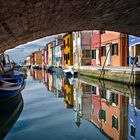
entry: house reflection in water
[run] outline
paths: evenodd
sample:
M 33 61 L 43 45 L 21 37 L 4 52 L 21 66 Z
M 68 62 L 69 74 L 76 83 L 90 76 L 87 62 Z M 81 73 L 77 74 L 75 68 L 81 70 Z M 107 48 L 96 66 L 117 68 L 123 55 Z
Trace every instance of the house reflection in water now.
M 135 93 L 133 97 L 129 99 L 129 106 L 128 121 L 128 140 L 130 140 L 134 139 L 139 140 L 140 138 L 140 94 L 139 89 L 136 89 Z
M 33 78 L 35 80 L 39 80 L 41 83 L 42 79 L 42 71 L 40 70 L 31 70 L 33 69 L 29 70 L 28 74 L 29 72 L 30 74 Z
M 48 91 L 53 92 L 54 92 L 53 79 L 52 75 L 50 74 L 48 74 Z
M 74 85 L 74 109 L 76 112 L 76 117 L 75 121 L 78 126 L 80 125 L 80 117 L 85 119 L 91 122 L 95 125 L 104 133 L 109 137 L 116 140 L 122 140 L 127 138 L 127 119 L 128 97 L 126 96 L 121 95 L 119 92 L 114 92 L 107 89 L 102 89 L 101 87 L 85 84 L 83 81 L 83 84 L 80 80 L 76 80 L 75 84 Z
M 117 140 L 122 140 L 126 139 L 127 129 L 127 115 L 128 101 L 128 97 L 126 96 L 121 95 L 119 92 L 115 91 L 112 92 L 112 91 L 106 89 L 102 89 L 104 90 L 101 90 L 102 97 L 101 102 L 101 108 L 99 112 L 98 116 L 101 122 L 101 129 L 110 137 Z
M 39 74 L 43 76 L 36 76 L 40 80 L 41 77 L 43 82 L 46 86 L 48 90 L 49 91 L 53 93 L 58 98 L 63 97 L 65 106 L 68 109 L 73 109 L 75 112 L 75 122 L 78 127 L 80 127 L 81 121 L 81 119 L 84 119 L 90 122 L 98 128 L 101 132 L 102 133 L 112 139 L 118 140 L 131 139 L 140 139 L 139 131 L 140 129 L 139 123 L 140 121 L 140 98 L 139 89 L 135 88 L 135 90 L 131 90 L 134 92 L 129 95 L 133 95 L 134 96 L 129 96 L 127 91 L 126 90 L 127 94 L 122 92 L 119 90 L 103 88 L 100 83 L 99 85 L 92 83 L 89 83 L 91 84 L 85 82 L 80 79 L 67 79 L 62 77 L 61 75 L 53 74 L 52 75 L 46 72 L 38 73 Z M 36 72 L 31 72 L 34 75 L 38 75 L 34 73 Z M 124 89 L 121 90 L 124 91 Z
M 79 127 L 81 123 L 80 122 L 80 117 L 81 117 L 87 120 L 90 120 L 91 116 L 91 112 L 92 106 L 91 101 L 92 103 L 92 87 L 89 85 L 82 83 L 79 79 L 75 81 L 74 86 L 74 111 L 76 111 L 75 122 L 78 127 Z
M 73 108 L 73 85 L 71 85 L 68 79 L 64 79 L 64 85 L 63 89 L 64 93 L 64 97 L 65 107 L 68 108 Z
M 62 76 L 55 73 L 53 75 L 53 84 L 54 90 L 54 94 L 59 98 L 65 96 L 63 95 L 62 86 Z

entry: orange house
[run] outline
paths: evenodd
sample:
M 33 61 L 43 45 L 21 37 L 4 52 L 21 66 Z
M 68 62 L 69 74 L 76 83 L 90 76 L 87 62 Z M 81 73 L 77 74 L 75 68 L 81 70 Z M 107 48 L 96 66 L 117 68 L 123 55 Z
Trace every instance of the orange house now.
M 36 55 L 34 55 L 35 61 L 35 65 L 40 65 L 38 66 L 42 67 L 42 52 L 43 51 L 39 50 L 33 53 Z
M 128 38 L 126 34 L 118 33 L 120 32 L 104 31 L 106 32 L 101 35 L 101 64 L 103 67 L 104 63 L 105 63 L 105 66 L 127 66 L 128 50 Z M 106 64 L 105 62 L 106 61 Z

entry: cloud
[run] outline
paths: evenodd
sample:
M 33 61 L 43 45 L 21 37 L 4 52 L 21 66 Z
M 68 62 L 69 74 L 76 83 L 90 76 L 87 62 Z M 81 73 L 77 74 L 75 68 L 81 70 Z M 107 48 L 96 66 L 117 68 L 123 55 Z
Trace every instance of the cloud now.
M 33 52 L 39 49 L 45 48 L 44 47 L 45 45 L 50 42 L 54 40 L 54 38 L 58 35 L 55 35 L 46 37 L 30 42 L 29 42 L 25 44 L 20 45 L 12 49 L 10 49 L 4 52 L 7 54 L 16 62 L 18 63 L 19 62 L 23 62 L 27 56 L 31 54 Z

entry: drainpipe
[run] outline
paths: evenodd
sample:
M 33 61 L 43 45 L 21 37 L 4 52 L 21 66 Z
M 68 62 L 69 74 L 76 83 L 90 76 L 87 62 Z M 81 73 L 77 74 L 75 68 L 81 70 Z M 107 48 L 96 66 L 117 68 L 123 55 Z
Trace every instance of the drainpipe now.
M 99 43 L 100 46 L 99 47 L 99 55 L 100 67 L 101 65 L 101 35 L 99 30 L 99 36 L 100 34 L 99 40 L 100 38 Z

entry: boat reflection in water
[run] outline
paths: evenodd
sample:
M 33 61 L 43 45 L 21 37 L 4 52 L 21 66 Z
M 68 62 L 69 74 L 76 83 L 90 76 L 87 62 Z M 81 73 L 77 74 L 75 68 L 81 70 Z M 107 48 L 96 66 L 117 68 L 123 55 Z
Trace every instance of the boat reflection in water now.
M 14 124 L 18 118 L 23 108 L 23 99 L 21 93 L 18 94 L 18 95 L 8 100 L 1 102 L 0 103 L 0 139 L 3 139 Z
M 50 92 L 54 93 L 55 96 L 59 98 L 64 98 L 64 103 L 65 107 L 69 109 L 73 109 L 75 112 L 75 123 L 79 128 L 81 124 L 81 119 L 84 119 L 90 122 L 99 129 L 101 133 L 102 133 L 109 138 L 117 140 L 134 139 L 140 139 L 140 134 L 139 136 L 140 128 L 140 92 L 140 88 L 136 87 L 131 88 L 133 87 L 128 88 L 127 86 L 107 82 L 101 83 L 97 82 L 99 81 L 94 82 L 86 79 L 79 79 L 81 78 L 75 79 L 66 79 L 61 77 L 63 76 L 58 75 L 55 73 L 51 74 L 44 72 L 42 72 L 42 81 Z

